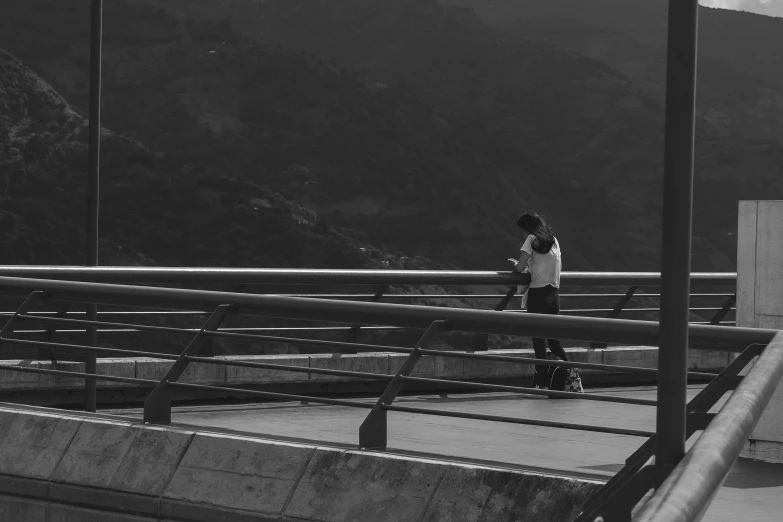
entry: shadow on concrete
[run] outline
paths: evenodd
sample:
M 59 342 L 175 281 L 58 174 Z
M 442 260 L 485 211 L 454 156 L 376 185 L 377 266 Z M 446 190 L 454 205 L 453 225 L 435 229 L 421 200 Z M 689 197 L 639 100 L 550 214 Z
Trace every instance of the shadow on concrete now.
M 739 459 L 734 465 L 729 475 L 723 485 L 725 487 L 735 489 L 746 489 L 769 488 L 783 487 L 783 464 L 773 464 L 757 461 Z M 579 467 L 579 469 L 591 470 L 615 474 L 622 469 L 623 464 L 604 464 L 606 465 L 588 466 Z
M 774 464 L 758 461 L 740 459 L 734 465 L 729 475 L 724 483 L 724 487 L 736 489 L 745 489 L 768 488 L 783 487 L 783 464 Z

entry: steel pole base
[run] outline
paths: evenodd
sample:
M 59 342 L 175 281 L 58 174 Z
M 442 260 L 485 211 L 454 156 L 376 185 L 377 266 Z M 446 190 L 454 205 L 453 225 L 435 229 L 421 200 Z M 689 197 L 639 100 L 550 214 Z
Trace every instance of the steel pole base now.
M 361 448 L 374 449 L 386 449 L 387 445 L 387 411 L 377 406 L 375 406 L 359 428 L 359 445 Z
M 143 420 L 145 423 L 167 425 L 171 424 L 171 391 L 165 388 L 161 388 L 154 391 L 147 399 L 144 404 Z

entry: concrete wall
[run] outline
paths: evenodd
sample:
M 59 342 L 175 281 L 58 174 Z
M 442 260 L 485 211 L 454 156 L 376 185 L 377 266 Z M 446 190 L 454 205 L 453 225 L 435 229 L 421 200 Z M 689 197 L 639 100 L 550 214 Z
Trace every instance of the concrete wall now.
M 573 520 L 586 498 L 600 487 L 600 482 L 403 457 L 376 452 L 337 449 L 133 424 L 88 414 L 64 414 L 54 411 L 25 411 L 0 406 L 0 520 L 19 522 L 121 522 L 162 520 L 247 522 L 264 520 L 353 521 L 508 521 L 553 522 Z
M 737 326 L 783 329 L 783 201 L 740 201 L 739 206 L 738 245 Z M 779 386 L 753 433 L 743 452 L 743 456 L 770 462 L 783 462 L 783 386 Z
M 347 383 L 361 379 L 319 374 L 296 373 L 279 370 L 261 369 L 193 363 L 187 369 L 179 382 L 230 386 L 284 383 L 299 384 L 310 383 Z M 263 362 L 297 367 L 331 369 L 393 375 L 399 370 L 408 355 L 395 353 L 344 354 L 336 358 L 328 354 L 306 355 L 272 355 L 215 357 L 219 359 Z M 423 356 L 414 371 L 414 376 L 439 378 L 453 380 L 488 380 L 510 378 L 520 378 L 523 385 L 532 374 L 532 365 L 462 359 L 436 356 Z M 62 362 L 54 365 L 49 361 L 9 360 L 0 362 L 0 392 L 47 391 L 54 392 L 84 388 L 83 379 L 3 370 L 4 366 L 11 365 L 84 372 L 84 363 Z M 654 347 L 626 347 L 602 349 L 567 349 L 570 359 L 574 361 L 648 368 L 656 368 L 658 350 Z M 98 359 L 97 374 L 160 380 L 173 363 L 167 360 L 148 358 L 129 359 Z M 730 359 L 727 352 L 691 350 L 689 367 L 694 370 L 722 370 Z M 614 383 L 619 378 L 617 374 L 605 376 L 603 382 L 597 379 L 606 373 L 593 370 L 579 370 L 588 382 Z M 530 358 L 534 357 L 533 350 L 491 350 L 483 353 Z M 98 389 L 139 388 L 136 384 L 98 381 Z
M 783 201 L 740 201 L 739 208 L 738 243 L 737 320 L 738 326 L 783 329 Z

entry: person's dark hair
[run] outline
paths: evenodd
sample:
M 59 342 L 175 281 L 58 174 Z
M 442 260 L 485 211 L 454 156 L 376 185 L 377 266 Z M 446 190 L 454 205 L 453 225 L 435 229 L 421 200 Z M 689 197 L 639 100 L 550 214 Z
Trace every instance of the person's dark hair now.
M 518 216 L 517 221 L 517 225 L 522 229 L 535 236 L 532 246 L 535 251 L 541 254 L 547 254 L 555 244 L 555 238 L 551 228 L 541 216 L 535 212 L 531 211 L 525 211 Z

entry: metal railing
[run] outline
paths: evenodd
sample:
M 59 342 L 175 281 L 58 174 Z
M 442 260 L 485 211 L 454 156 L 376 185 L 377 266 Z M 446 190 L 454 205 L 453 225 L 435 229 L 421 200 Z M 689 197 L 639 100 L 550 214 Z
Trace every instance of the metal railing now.
M 519 285 L 529 282 L 529 275 L 508 272 L 454 271 L 260 269 L 238 268 L 65 267 L 57 266 L 0 266 L 0 276 L 98 282 L 181 285 L 208 284 L 227 285 L 238 292 L 270 293 L 269 286 L 285 290 L 271 293 L 285 296 L 358 301 L 443 304 L 455 305 L 460 301 L 469 300 L 471 306 L 481 306 L 482 302 L 499 300 L 493 309 L 514 313 L 524 311 L 510 306 Z M 564 272 L 562 276 L 563 315 L 602 316 L 610 318 L 627 317 L 654 319 L 660 308 L 649 305 L 660 300 L 660 293 L 653 292 L 661 282 L 659 273 L 631 272 Z M 736 273 L 695 273 L 691 275 L 694 288 L 709 288 L 713 292 L 692 292 L 691 297 L 702 305 L 691 307 L 691 312 L 705 317 L 701 321 L 694 319 L 692 324 L 713 324 L 732 325 L 731 316 L 734 312 Z M 184 320 L 206 316 L 211 311 L 186 309 L 182 310 L 100 310 L 101 334 L 123 334 L 148 330 L 129 323 L 127 319 L 140 320 L 164 317 L 168 320 Z M 318 334 L 328 332 L 343 332 L 349 341 L 356 342 L 360 327 L 286 326 L 275 325 L 262 327 L 220 327 L 219 332 L 239 334 L 270 334 L 269 341 L 314 347 L 329 345 L 290 337 L 291 334 Z M 506 293 L 467 293 L 464 289 L 478 286 L 508 286 Z M 408 287 L 424 286 L 452 287 L 452 293 L 418 293 Z M 487 336 L 478 334 L 472 341 L 472 350 L 485 350 L 488 346 Z M 17 333 L 31 335 L 46 333 L 46 328 L 29 322 L 27 327 Z M 402 327 L 381 324 L 363 331 L 392 331 Z M 56 311 L 29 314 L 36 317 L 57 317 Z M 603 287 L 603 292 L 573 292 L 577 289 Z M 625 292 L 606 291 L 606 287 L 628 286 Z M 60 328 L 60 333 L 81 333 L 85 330 Z M 289 290 L 306 284 L 308 294 Z M 84 311 L 69 311 L 70 318 L 85 316 Z M 593 348 L 606 348 L 606 343 L 592 343 Z M 11 317 L 12 311 L 0 312 L 0 317 Z M 356 292 L 356 288 L 372 288 L 371 292 Z M 633 307 L 628 305 L 641 300 L 645 305 Z M 728 286 L 730 291 L 713 291 Z M 282 332 L 288 333 L 289 337 L 279 337 Z M 608 307 L 595 303 L 611 303 Z M 335 293 L 335 286 L 344 289 Z
M 714 417 L 691 449 L 673 471 L 663 482 L 633 519 L 638 522 L 696 522 L 701 520 L 718 490 L 722 485 L 783 377 L 783 332 L 779 332 L 767 347 L 762 350 L 758 347 L 751 353 L 758 358 L 726 403 Z
M 68 353 L 100 355 L 149 356 L 174 361 L 163 379 L 155 380 L 7 365 L 2 370 L 84 378 L 86 389 L 98 380 L 125 382 L 153 388 L 144 404 L 144 422 L 160 424 L 170 423 L 172 401 L 177 391 L 244 396 L 278 400 L 293 400 L 368 409 L 369 413 L 358 429 L 360 448 L 385 448 L 387 444 L 387 413 L 391 411 L 646 437 L 650 439 L 627 461 L 626 466 L 588 502 L 578 520 L 589 522 L 627 520 L 633 508 L 649 489 L 675 488 L 682 495 L 678 480 L 707 466 L 701 452 L 685 458 L 675 475 L 665 481 L 672 468 L 657 467 L 651 462 L 657 436 L 652 432 L 630 428 L 560 422 L 401 406 L 393 403 L 408 384 L 430 384 L 542 396 L 622 403 L 651 407 L 668 407 L 654 400 L 578 393 L 412 376 L 422 356 L 448 357 L 513 364 L 535 364 L 656 375 L 657 369 L 558 361 L 431 349 L 428 345 L 441 333 L 454 331 L 515 336 L 557 336 L 564 339 L 629 344 L 658 345 L 658 322 L 600 318 L 501 313 L 496 311 L 366 302 L 82 282 L 0 277 L 1 293 L 25 298 L 23 303 L 0 331 L 0 345 L 13 343 L 25 346 L 41 345 Z M 260 336 L 219 332 L 220 325 L 230 316 L 262 317 L 317 320 L 350 327 L 379 325 L 426 330 L 414 347 L 361 344 L 364 350 L 408 354 L 403 366 L 393 375 L 307 367 L 208 357 L 199 352 L 212 337 L 229 335 L 252 339 Z M 714 378 L 688 405 L 687 436 L 706 428 L 708 437 L 694 448 L 720 452 L 725 458 L 717 470 L 725 474 L 736 456 L 738 438 L 746 437 L 759 416 L 783 370 L 779 332 L 773 330 L 696 325 L 689 327 L 690 348 L 738 352 L 739 356 L 719 375 L 688 372 L 691 377 Z M 34 308 L 47 307 L 60 314 L 73 304 L 136 307 L 175 310 L 194 308 L 214 310 L 199 330 L 147 326 L 192 337 L 180 355 L 153 353 L 144 351 L 12 338 L 16 328 L 30 320 L 48 323 L 51 331 L 64 324 L 97 327 L 103 322 L 47 316 L 29 317 Z M 191 363 L 244 367 L 349 377 L 385 383 L 385 389 L 374 404 L 362 401 L 180 382 L 180 378 Z M 724 394 L 744 382 L 738 373 L 756 356 L 761 356 L 763 363 L 753 367 L 736 396 L 716 417 L 708 411 Z M 703 510 L 710 497 L 700 490 L 687 497 L 688 504 Z M 668 520 L 660 503 L 648 506 L 649 520 Z M 329 348 L 338 351 L 355 347 L 356 343 L 330 343 Z M 730 440 L 722 437 L 725 423 L 739 423 L 730 429 Z M 756 407 L 740 414 L 747 401 L 756 401 Z M 714 494 L 715 482 L 708 482 L 704 490 Z

